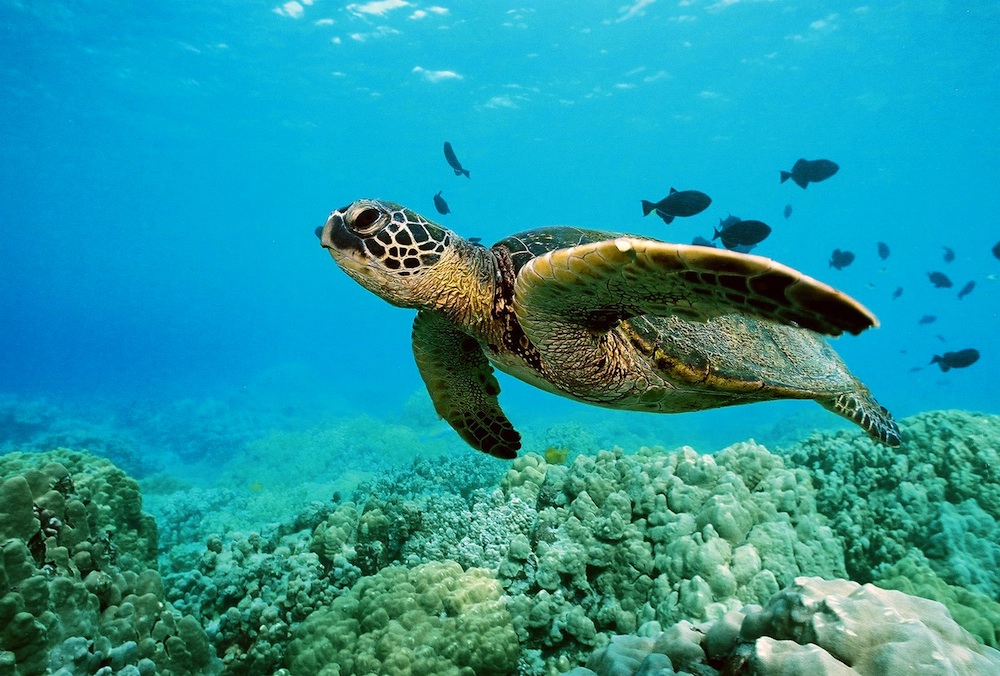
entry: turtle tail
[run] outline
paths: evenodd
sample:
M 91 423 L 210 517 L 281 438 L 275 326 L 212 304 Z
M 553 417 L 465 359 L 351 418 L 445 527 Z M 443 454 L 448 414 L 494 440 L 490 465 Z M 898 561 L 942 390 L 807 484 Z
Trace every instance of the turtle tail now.
M 867 390 L 862 390 L 843 393 L 834 397 L 820 399 L 816 401 L 824 407 L 852 421 L 865 430 L 870 437 L 879 442 L 893 448 L 900 446 L 901 438 L 899 427 L 887 409 L 876 401 Z

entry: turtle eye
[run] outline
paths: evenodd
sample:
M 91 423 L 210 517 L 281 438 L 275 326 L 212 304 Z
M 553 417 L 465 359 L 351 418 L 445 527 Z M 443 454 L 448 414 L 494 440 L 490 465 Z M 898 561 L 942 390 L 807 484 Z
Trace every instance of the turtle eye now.
M 371 207 L 362 210 L 349 220 L 349 224 L 350 228 L 359 234 L 370 234 L 376 230 L 378 226 L 382 225 L 383 215 L 380 211 Z

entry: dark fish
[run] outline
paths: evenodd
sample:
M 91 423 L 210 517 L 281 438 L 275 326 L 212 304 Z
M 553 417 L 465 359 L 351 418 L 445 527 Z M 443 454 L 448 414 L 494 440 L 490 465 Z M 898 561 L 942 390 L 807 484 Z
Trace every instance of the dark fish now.
M 923 368 L 919 366 L 914 366 L 916 367 L 911 367 L 909 370 L 910 373 L 913 373 L 918 372 L 923 370 Z
M 780 171 L 780 182 L 783 183 L 790 178 L 804 190 L 810 182 L 819 182 L 827 179 L 834 175 L 840 168 L 837 164 L 829 160 L 824 159 L 814 160 L 798 159 L 790 172 Z
M 898 299 L 903 293 L 903 287 L 897 287 L 893 293 L 892 296 L 892 300 Z
M 944 373 L 953 368 L 962 368 L 967 367 L 977 362 L 980 356 L 978 350 L 972 348 L 968 348 L 955 352 L 945 352 L 942 356 L 934 355 L 930 363 L 933 364 L 937 363 Z
M 923 325 L 930 324 L 936 321 L 936 316 L 932 315 L 924 315 L 918 320 L 918 324 Z
M 932 284 L 937 288 L 949 288 L 953 286 L 952 282 L 947 276 L 940 272 L 930 272 L 928 276 Z
M 786 204 L 786 205 L 783 212 L 785 218 L 788 219 L 794 210 L 790 204 Z
M 855 255 L 849 251 L 843 251 L 839 249 L 835 249 L 831 255 L 831 259 L 828 266 L 841 270 L 845 267 L 849 266 L 855 259 Z
M 878 254 L 881 260 L 886 260 L 890 254 L 890 250 L 887 244 L 883 242 L 878 242 L 877 245 Z
M 450 209 L 446 201 L 441 195 L 442 191 L 439 191 L 433 198 L 434 205 L 439 214 L 445 215 L 451 213 Z
M 686 217 L 695 215 L 705 210 L 711 204 L 711 198 L 706 194 L 696 190 L 690 190 L 678 191 L 671 186 L 669 195 L 658 202 L 654 203 L 647 200 L 641 200 L 643 216 L 647 216 L 654 211 L 666 224 L 670 224 L 675 217 Z
M 967 295 L 972 292 L 975 287 L 975 281 L 968 281 L 962 288 L 958 293 L 957 297 L 960 300 Z
M 731 214 L 724 219 L 720 219 L 719 226 L 719 231 L 722 232 L 743 220 L 738 217 Z M 754 245 L 738 245 L 731 250 L 741 253 L 749 253 L 754 247 Z
M 720 239 L 726 248 L 732 250 L 740 246 L 750 246 L 758 244 L 770 234 L 771 228 L 766 224 L 757 220 L 739 220 L 720 230 L 715 229 L 713 239 Z M 721 227 L 724 222 L 719 222 Z
M 996 245 L 995 244 L 991 251 L 992 251 L 993 256 L 1000 260 L 1000 241 L 998 241 Z
M 706 239 L 700 236 L 696 236 L 692 241 L 692 245 L 711 247 L 712 248 L 717 248 L 717 245 Z
M 465 174 L 464 175 L 470 178 L 470 172 L 462 167 L 450 143 L 446 141 L 444 144 L 444 154 L 447 161 L 454 171 L 456 176 Z
M 943 259 L 946 262 L 952 262 L 955 258 L 955 253 L 950 247 L 944 246 L 941 248 L 944 250 Z

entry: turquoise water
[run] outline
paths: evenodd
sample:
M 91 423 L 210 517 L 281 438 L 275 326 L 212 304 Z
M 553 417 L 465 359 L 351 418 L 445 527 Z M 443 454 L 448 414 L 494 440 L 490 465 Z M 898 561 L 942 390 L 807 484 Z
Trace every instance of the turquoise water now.
M 847 3 L 740 0 L 441 4 L 386 0 L 348 4 L 317 0 L 272 5 L 229 0 L 162 3 L 0 1 L 0 453 L 65 446 L 108 457 L 140 483 L 145 507 L 158 521 L 166 599 L 203 622 L 220 655 L 236 640 L 217 626 L 223 610 L 195 610 L 184 574 L 205 561 L 205 538 L 216 534 L 223 559 L 264 535 L 268 557 L 295 526 L 303 553 L 314 531 L 365 481 L 446 514 L 433 494 L 495 487 L 509 466 L 475 454 L 435 415 L 413 361 L 409 336 L 414 312 L 390 307 L 341 272 L 313 235 L 332 210 L 365 196 L 398 202 L 486 245 L 516 231 L 555 223 L 627 232 L 685 244 L 731 215 L 767 222 L 773 233 L 754 250 L 852 294 L 880 318 L 881 328 L 831 341 L 848 365 L 898 419 L 943 408 L 998 414 L 1000 261 L 990 251 L 999 240 L 1000 8 L 990 2 Z M 500 374 L 501 403 L 530 451 L 596 456 L 599 449 L 690 446 L 704 454 L 752 437 L 776 452 L 822 430 L 857 428 L 811 402 L 779 402 L 671 416 L 608 411 L 560 399 Z M 919 462 L 934 463 L 938 437 L 972 439 L 948 507 L 972 524 L 974 486 L 995 477 L 983 442 L 996 421 L 957 414 L 929 416 Z M 661 200 L 671 188 L 701 190 L 713 198 L 705 212 L 667 224 L 642 214 L 640 200 Z M 805 190 L 778 177 L 800 158 L 834 160 L 840 171 Z M 995 590 L 962 578 L 964 549 L 935 545 L 929 555 L 955 564 L 948 582 L 995 596 Z M 870 452 L 890 474 L 906 463 L 903 453 L 860 446 L 845 467 L 855 468 Z M 929 363 L 934 354 L 979 349 L 978 363 L 945 373 Z M 995 521 L 950 527 L 955 541 L 996 542 Z M 822 484 L 824 437 L 794 456 Z M 472 177 L 456 176 L 441 153 L 447 140 Z M 851 250 L 856 260 L 840 271 L 828 264 L 833 249 Z M 920 532 L 964 520 L 926 514 Z M 944 272 L 955 284 L 949 289 L 933 288 L 929 272 Z M 469 513 L 500 513 L 480 494 Z M 324 571 L 340 594 L 355 580 Z M 439 217 L 432 199 L 439 190 L 453 213 Z M 855 492 L 885 488 L 874 471 Z M 821 499 L 836 520 L 839 495 Z M 632 632 L 605 621 L 600 632 Z M 891 254 L 880 260 L 876 243 L 887 242 Z M 468 556 L 463 566 L 496 563 Z M 281 651 L 260 664 L 284 664 Z M 585 457 L 572 472 L 593 471 Z M 630 466 L 655 462 L 641 453 Z M 243 607 L 251 631 L 258 619 Z
M 996 411 L 997 260 L 989 253 L 997 233 L 998 53 L 991 36 L 999 15 L 990 3 L 879 6 L 847 3 L 729 2 L 546 3 L 530 9 L 494 3 L 449 7 L 390 1 L 363 4 L 307 3 L 270 7 L 221 2 L 135 8 L 127 4 L 5 2 L 0 9 L 3 115 L 0 119 L 0 226 L 3 230 L 0 306 L 0 390 L 16 397 L 56 397 L 75 405 L 95 401 L 125 409 L 209 397 L 312 415 L 399 415 L 405 401 L 422 389 L 409 349 L 410 312 L 393 309 L 361 289 L 336 268 L 312 234 L 331 210 L 364 195 L 396 201 L 435 218 L 432 197 L 440 189 L 454 213 L 439 219 L 463 235 L 491 242 L 512 231 L 555 223 L 628 231 L 686 243 L 731 214 L 768 221 L 774 233 L 755 250 L 854 294 L 881 318 L 881 329 L 834 342 L 851 367 L 898 417 L 934 408 Z M 709 428 L 713 443 L 727 443 L 797 416 L 834 427 L 840 422 L 799 402 L 652 420 L 630 413 L 626 423 L 668 435 Z M 605 414 L 560 401 L 503 377 L 503 401 L 516 423 L 551 405 L 551 416 L 592 420 Z M 659 200 L 672 187 L 703 190 L 714 199 L 706 212 L 668 225 L 640 215 L 639 199 Z M 800 157 L 834 159 L 839 174 L 804 190 L 777 177 Z M 933 355 L 969 347 L 981 350 L 979 364 L 945 374 L 928 365 Z M 440 152 L 443 140 L 451 142 L 473 178 L 455 177 Z M 827 266 L 834 247 L 856 252 L 856 262 L 840 272 Z M 955 288 L 935 290 L 925 276 L 934 269 L 951 275 Z M 974 292 L 959 302 L 955 292 L 969 279 L 977 283 Z M 876 255 L 876 241 L 887 241 L 892 253 L 884 263 Z M 942 245 L 955 249 L 955 262 L 942 261 Z M 916 324 L 924 313 L 938 316 L 933 325 Z

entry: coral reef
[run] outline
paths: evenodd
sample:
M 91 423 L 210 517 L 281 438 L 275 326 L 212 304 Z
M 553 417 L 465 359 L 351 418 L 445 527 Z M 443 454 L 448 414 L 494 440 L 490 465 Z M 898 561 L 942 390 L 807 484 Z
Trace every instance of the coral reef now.
M 216 661 L 198 619 L 177 613 L 165 602 L 162 581 L 156 569 L 156 526 L 151 517 L 143 512 L 137 483 L 108 461 L 85 454 L 62 449 L 42 454 L 11 453 L 0 457 L 0 628 L 0 662 L 25 675 L 48 673 L 90 674 L 108 665 L 118 671 L 130 666 L 140 673 L 184 674 L 214 673 Z
M 845 433 L 818 434 L 781 452 L 795 464 L 812 472 L 817 488 L 817 509 L 829 518 L 831 526 L 846 542 L 846 568 L 851 579 L 866 583 L 880 578 L 886 569 L 912 553 L 925 557 L 927 564 L 946 584 L 960 586 L 996 599 L 1000 592 L 1000 417 L 959 411 L 934 411 L 901 421 L 904 453 L 878 446 L 859 436 Z
M 809 674 L 880 676 L 884 674 L 927 673 L 975 676 L 1000 672 L 1000 651 L 981 645 L 952 619 L 943 605 L 922 598 L 849 581 L 801 577 L 770 599 L 764 607 L 748 605 L 714 621 L 694 623 L 684 620 L 661 632 L 657 622 L 644 626 L 637 636 L 617 636 L 590 657 L 586 666 L 567 671 L 567 676 L 621 676 L 684 673 L 706 676 L 739 673 L 760 675 Z
M 501 585 L 484 569 L 464 569 L 455 562 L 432 562 L 411 568 L 392 566 L 359 581 L 348 594 L 335 600 L 330 607 L 315 611 L 299 627 L 289 649 L 291 672 L 297 674 L 337 673 L 345 676 L 371 674 L 410 676 L 458 676 L 464 674 L 502 675 L 512 673 L 518 662 L 518 644 L 508 611 L 501 599 Z
M 759 674 L 782 668 L 856 674 L 904 657 L 920 660 L 933 645 L 957 672 L 995 656 L 949 623 L 942 606 L 885 590 L 891 588 L 944 603 L 957 622 L 988 647 L 1000 641 L 1000 606 L 990 595 L 997 586 L 1000 488 L 995 473 L 1000 417 L 936 411 L 903 422 L 905 453 L 886 451 L 851 433 L 818 434 L 778 454 L 749 441 L 706 456 L 689 448 L 592 451 L 573 444 L 593 442 L 570 425 L 538 436 L 559 452 L 524 455 L 508 465 L 477 453 L 422 458 L 434 442 L 399 467 L 410 446 L 425 443 L 415 432 L 354 422 L 267 435 L 245 443 L 245 452 L 220 465 L 221 486 L 197 487 L 164 473 L 146 476 L 147 504 L 162 519 L 160 573 L 156 569 L 157 526 L 144 510 L 138 485 L 111 463 L 80 452 L 0 455 L 0 673 L 89 673 L 102 665 L 142 673 L 350 673 L 562 673 L 591 658 L 591 668 L 650 674 L 683 668 L 709 674 L 730 659 Z M 887 608 L 912 624 L 844 654 L 833 643 L 804 648 L 819 626 L 872 633 L 866 622 Z M 844 586 L 849 574 L 884 588 Z M 358 470 L 366 462 L 379 470 L 368 482 Z M 905 654 L 881 649 L 887 640 L 906 646 Z M 433 649 L 410 649 L 426 637 Z M 478 638 L 489 625 L 493 643 Z

